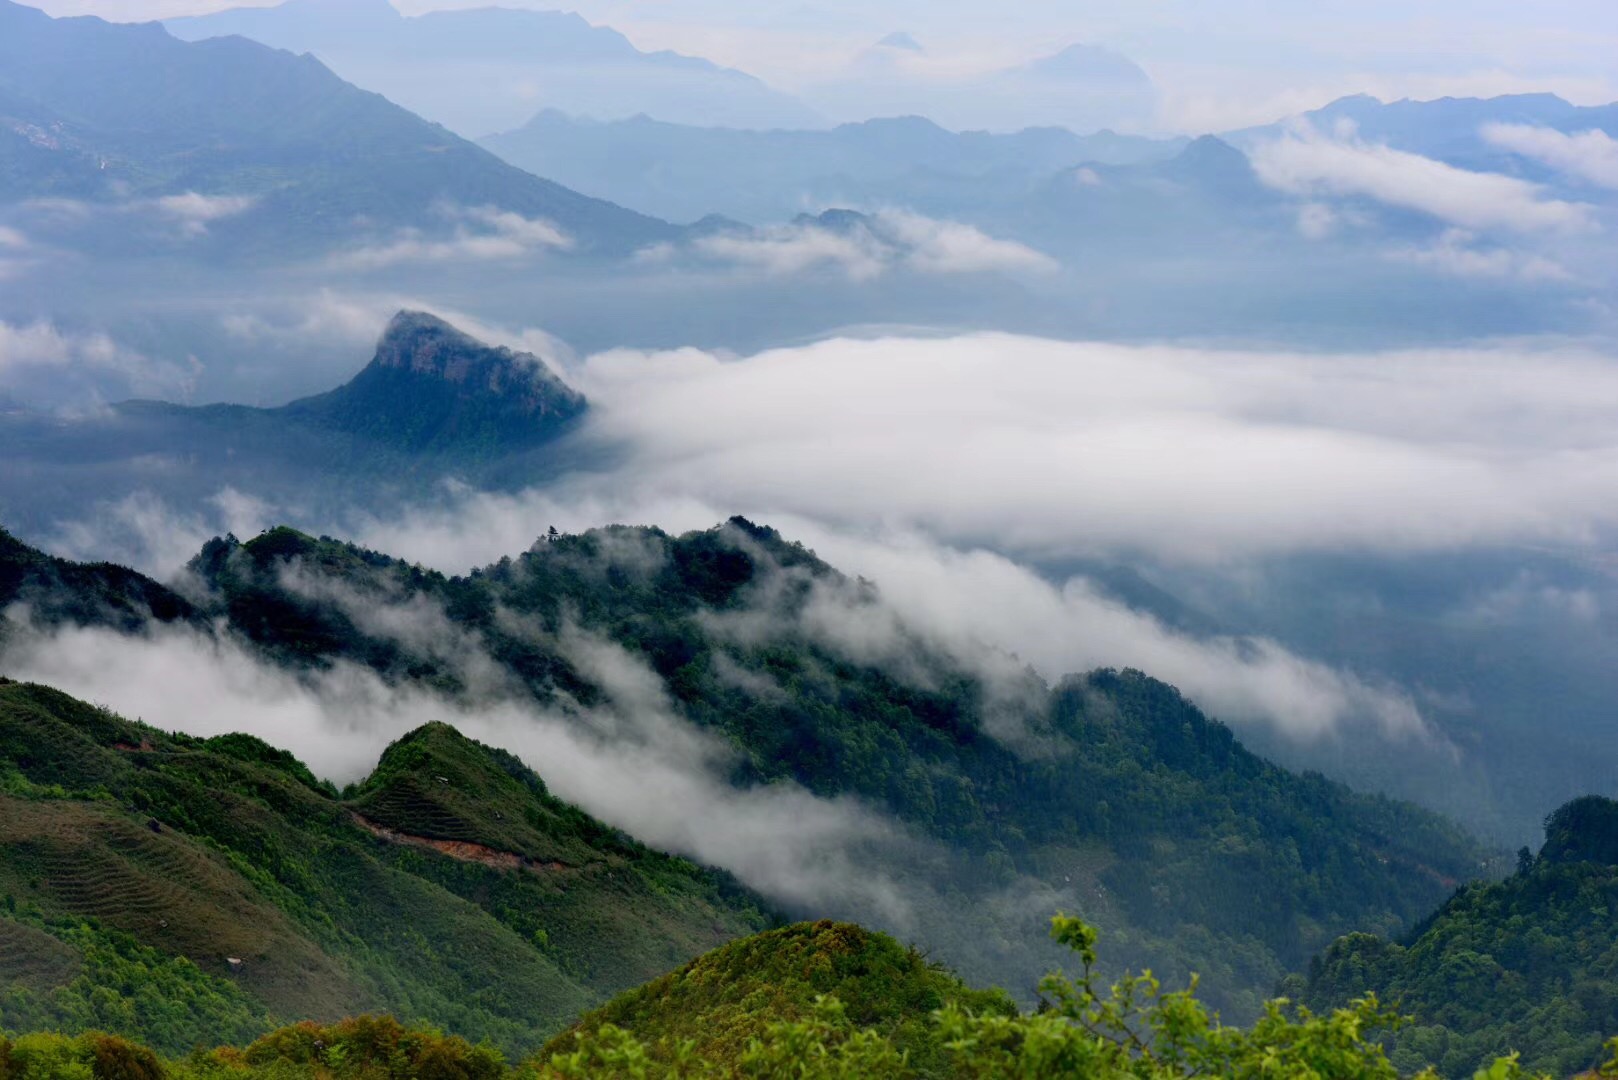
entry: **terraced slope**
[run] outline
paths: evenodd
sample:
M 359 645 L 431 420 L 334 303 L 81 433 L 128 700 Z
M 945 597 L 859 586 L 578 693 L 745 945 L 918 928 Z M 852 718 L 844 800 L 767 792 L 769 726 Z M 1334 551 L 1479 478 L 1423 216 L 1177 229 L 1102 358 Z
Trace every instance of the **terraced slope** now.
M 196 1041 L 242 1040 L 281 1021 L 385 1010 L 515 1050 L 530 1048 L 590 1006 L 768 921 L 756 901 L 721 876 L 645 849 L 551 797 L 522 765 L 439 726 L 405 737 L 349 803 L 290 756 L 245 735 L 197 740 L 134 724 L 47 688 L 0 681 L 0 942 L 6 990 L 0 993 L 0 1027 L 102 1028 L 147 1039 L 168 1053 L 188 1050 Z M 454 838 L 469 837 L 483 856 L 470 858 Z

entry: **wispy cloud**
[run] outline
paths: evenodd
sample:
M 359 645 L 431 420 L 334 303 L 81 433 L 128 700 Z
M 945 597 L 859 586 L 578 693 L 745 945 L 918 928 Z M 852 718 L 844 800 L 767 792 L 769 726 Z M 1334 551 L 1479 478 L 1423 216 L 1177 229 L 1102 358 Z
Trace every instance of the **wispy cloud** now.
M 151 202 L 160 213 L 178 223 L 184 235 L 194 237 L 205 235 L 212 223 L 244 213 L 256 205 L 258 199 L 248 196 L 205 195 L 192 191 L 158 198 Z
M 957 222 L 933 219 L 906 211 L 890 210 L 867 215 L 852 216 L 834 224 L 815 219 L 758 229 L 725 231 L 697 238 L 686 249 L 700 258 L 754 269 L 780 277 L 828 268 L 861 282 L 900 269 L 922 274 L 1049 273 L 1060 268 L 1056 260 L 1023 244 L 994 238 L 974 227 Z M 643 253 L 643 259 L 666 259 L 680 253 L 667 245 Z
M 1466 230 L 1451 228 L 1430 245 L 1398 249 L 1390 253 L 1392 259 L 1430 268 L 1446 275 L 1465 278 L 1507 279 L 1528 282 L 1566 282 L 1574 279 L 1565 267 L 1546 257 L 1498 246 L 1480 245 L 1476 235 Z
M 18 326 L 0 320 L 0 388 L 13 387 L 31 376 L 103 376 L 113 378 L 130 392 L 141 394 L 166 393 L 188 396 L 200 370 L 200 363 L 191 357 L 184 363 L 151 358 L 114 340 L 111 336 L 99 331 L 68 331 L 42 320 Z
M 1592 130 L 1570 134 L 1542 126 L 1496 123 L 1483 126 L 1482 134 L 1489 142 L 1523 156 L 1531 158 L 1567 174 L 1606 188 L 1618 189 L 1618 142 L 1604 131 Z
M 374 269 L 402 263 L 458 261 L 491 261 L 520 259 L 545 251 L 571 250 L 574 241 L 553 223 L 543 219 L 531 219 L 516 213 L 486 206 L 482 207 L 444 207 L 440 212 L 453 223 L 451 236 L 443 237 L 415 228 L 403 229 L 391 239 L 376 245 L 357 249 L 334 257 L 334 265 L 357 269 Z
M 553 793 L 649 844 L 725 868 L 771 899 L 808 911 L 859 914 L 898 928 L 907 923 L 910 901 L 890 874 L 891 859 L 916 845 L 895 822 L 849 798 L 820 798 L 790 782 L 743 789 L 726 780 L 733 750 L 675 714 L 661 679 L 638 659 L 613 643 L 570 627 L 551 643 L 603 692 L 604 704 L 587 709 L 568 702 L 541 703 L 514 693 L 482 693 L 457 699 L 386 683 L 369 670 L 341 662 L 324 671 L 297 675 L 267 662 L 229 636 L 188 629 L 157 629 L 135 637 L 94 629 L 35 631 L 22 627 L 7 637 L 4 654 L 8 675 L 45 683 L 169 729 L 204 736 L 246 731 L 292 751 L 324 777 L 343 783 L 364 777 L 388 742 L 429 721 L 448 722 L 472 738 L 513 751 L 541 775 Z M 381 604 L 373 598 L 366 604 L 370 630 L 390 634 L 407 647 L 429 643 L 439 659 L 493 666 L 474 636 L 463 636 L 431 607 Z
M 1249 155 L 1261 180 L 1275 189 L 1306 197 L 1366 197 L 1397 207 L 1418 211 L 1467 229 L 1524 232 L 1577 232 L 1593 227 L 1589 207 L 1549 197 L 1542 186 L 1515 177 L 1465 170 L 1430 158 L 1360 139 L 1350 129 L 1329 136 L 1309 126 L 1302 126 L 1286 135 L 1255 146 Z

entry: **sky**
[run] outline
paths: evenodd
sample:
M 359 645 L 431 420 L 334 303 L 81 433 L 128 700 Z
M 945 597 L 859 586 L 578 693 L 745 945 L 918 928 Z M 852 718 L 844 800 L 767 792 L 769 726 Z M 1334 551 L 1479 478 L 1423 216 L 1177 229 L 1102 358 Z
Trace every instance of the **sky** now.
M 1125 53 L 1146 69 L 1163 91 L 1163 129 L 1201 132 L 1266 122 L 1360 91 L 1384 98 L 1487 95 L 1530 91 L 1551 91 L 1584 105 L 1618 100 L 1618 6 L 1607 0 L 1550 0 L 1530 5 L 1500 0 L 1331 0 L 1306 5 L 1270 0 L 1157 0 L 1126 5 L 1067 0 L 1025 0 L 1013 6 L 973 0 L 580 0 L 567 4 L 507 0 L 504 6 L 569 7 L 595 22 L 621 30 L 643 49 L 674 49 L 745 70 L 786 91 L 805 94 L 845 71 L 872 42 L 896 30 L 910 33 L 927 50 L 920 62 L 940 72 L 958 73 L 1012 66 L 1080 42 L 1105 45 Z M 95 14 L 117 20 L 142 20 L 236 6 L 219 0 L 39 0 L 53 14 Z M 448 7 L 488 6 L 486 0 L 396 0 L 406 14 Z

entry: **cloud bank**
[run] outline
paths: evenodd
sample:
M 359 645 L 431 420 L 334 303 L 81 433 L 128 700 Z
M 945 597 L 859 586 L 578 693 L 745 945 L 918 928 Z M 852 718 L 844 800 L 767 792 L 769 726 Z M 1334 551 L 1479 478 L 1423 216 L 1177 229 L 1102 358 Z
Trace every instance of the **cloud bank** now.
M 1541 162 L 1564 173 L 1602 187 L 1618 189 L 1618 141 L 1599 129 L 1570 134 L 1542 126 L 1496 123 L 1487 125 L 1481 130 L 1485 139 L 1497 146 Z
M 189 396 L 201 366 L 193 357 L 185 363 L 154 359 L 123 345 L 101 331 L 67 331 L 44 320 L 19 325 L 0 321 L 0 389 L 14 389 L 42 376 L 50 376 L 52 386 L 59 390 L 64 377 L 97 379 L 109 377 L 132 393 L 145 396 L 166 395 L 183 400 Z
M 50 685 L 125 715 L 202 737 L 245 731 L 296 754 L 321 776 L 343 784 L 368 774 L 388 742 L 429 721 L 449 722 L 468 736 L 515 753 L 539 773 L 553 793 L 655 847 L 725 868 L 767 897 L 808 910 L 863 911 L 899 928 L 908 925 L 909 901 L 884 868 L 887 861 L 916 847 L 895 824 L 851 799 L 822 799 L 791 783 L 739 790 L 717 775 L 727 758 L 727 748 L 671 713 L 658 678 L 618 647 L 578 635 L 568 646 L 586 673 L 608 689 L 611 704 L 597 712 L 566 711 L 510 696 L 454 700 L 384 683 L 368 670 L 345 664 L 302 678 L 263 662 L 228 638 L 166 627 L 138 637 L 87 629 L 15 635 L 3 657 L 9 675 Z M 431 613 L 401 609 L 381 613 L 401 634 L 442 629 L 421 624 Z
M 1211 563 L 1277 554 L 1348 549 L 1392 553 L 1454 549 L 1481 543 L 1584 543 L 1618 524 L 1618 443 L 1609 420 L 1618 399 L 1618 365 L 1596 353 L 1570 348 L 1493 348 L 1317 355 L 1061 342 L 987 334 L 944 340 L 835 340 L 733 360 L 695 350 L 658 353 L 615 351 L 591 357 L 573 378 L 597 405 L 589 436 L 623 447 L 629 461 L 598 487 L 666 503 L 680 499 L 857 527 L 886 522 L 962 544 L 1044 557 L 1101 554 Z
M 823 218 L 806 218 L 790 224 L 750 230 L 727 230 L 695 238 L 683 250 L 664 245 L 641 254 L 644 261 L 661 261 L 686 253 L 707 261 L 730 264 L 776 276 L 789 276 L 825 269 L 841 272 L 854 281 L 867 281 L 897 269 L 926 274 L 1026 273 L 1045 274 L 1059 270 L 1059 262 L 1025 245 L 994 238 L 967 224 L 929 218 L 906 211 L 889 210 L 869 215 L 853 215 L 834 224 Z
M 439 212 L 453 224 L 453 234 L 445 239 L 416 228 L 401 229 L 393 239 L 368 247 L 363 247 L 332 257 L 334 266 L 365 271 L 402 264 L 456 261 L 494 261 L 520 259 L 544 252 L 570 250 L 575 242 L 551 221 L 530 218 L 490 206 L 478 207 L 442 207 Z
M 1260 180 L 1277 190 L 1304 197 L 1368 197 L 1388 205 L 1421 212 L 1466 229 L 1564 233 L 1587 231 L 1593 224 L 1589 207 L 1548 197 L 1542 186 L 1515 177 L 1465 170 L 1423 156 L 1364 141 L 1346 130 L 1331 137 L 1306 124 L 1284 136 L 1253 147 L 1249 155 Z

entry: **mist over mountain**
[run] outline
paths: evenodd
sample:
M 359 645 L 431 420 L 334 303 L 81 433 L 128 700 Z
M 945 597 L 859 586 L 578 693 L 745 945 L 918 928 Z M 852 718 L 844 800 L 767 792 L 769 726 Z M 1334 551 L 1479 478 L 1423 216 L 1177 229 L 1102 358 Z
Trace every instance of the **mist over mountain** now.
M 0 4 L 0 99 L 5 143 L 23 151 L 8 160 L 0 202 L 29 203 L 7 215 L 31 235 L 114 255 L 177 251 L 229 258 L 270 253 L 308 255 L 355 248 L 478 241 L 514 249 L 623 252 L 672 234 L 667 225 L 511 168 L 485 151 L 371 93 L 345 83 L 314 58 L 281 52 L 237 37 L 185 43 L 155 25 L 110 24 L 94 18 L 56 19 L 7 0 Z
M 1618 490 L 1617 27 L 1597 0 L 1495 10 L 1460 4 L 1098 6 L 582 0 L 577 14 L 417 0 L 307 0 L 217 11 L 222 0 L 0 0 L 0 1080 L 584 1080 L 603 1075 L 994 1080 L 1003 1075 L 1353 1078 L 1618 1074 L 1618 803 Z
M 13 612 L 5 661 L 12 670 L 139 709 L 159 684 L 143 677 L 117 687 L 134 670 L 181 672 L 200 648 L 256 674 L 241 685 L 303 678 L 317 712 L 282 730 L 321 774 L 342 778 L 357 756 L 425 713 L 452 709 L 459 729 L 510 747 L 539 768 L 549 789 L 646 842 L 719 865 L 791 912 L 837 912 L 901 930 L 977 977 L 1025 988 L 1050 956 L 1023 935 L 1054 905 L 1082 903 L 1095 919 L 1128 935 L 1131 955 L 1166 972 L 1221 971 L 1231 1012 L 1249 1014 L 1268 985 L 1347 925 L 1403 926 L 1488 860 L 1488 852 L 1436 816 L 1264 763 L 1171 688 L 1138 672 L 1102 670 L 1049 683 L 994 649 L 946 642 L 888 610 L 873 585 L 847 578 L 779 533 L 739 520 L 695 534 L 621 528 L 543 538 L 522 555 L 453 579 L 353 546 L 277 528 L 245 543 L 214 539 L 190 565 L 204 629 L 173 628 L 133 637 L 52 597 L 64 587 L 57 577 L 26 576 L 18 596 L 37 596 L 49 618 Z M 250 690 L 229 715 L 253 732 L 279 708 Z M 1245 886 L 1254 874 L 1271 883 L 1262 903 Z M 195 722 L 170 709 L 167 721 L 187 729 Z
M 642 52 L 613 28 L 592 25 L 575 13 L 488 7 L 404 16 L 386 0 L 290 0 L 275 7 L 230 9 L 203 16 L 167 20 L 166 26 L 184 41 L 238 35 L 275 47 L 317 56 L 339 74 L 469 138 L 515 126 L 542 107 L 605 120 L 645 113 L 666 121 L 744 128 L 799 127 L 816 123 L 814 110 L 743 72 L 670 51 Z
M 1285 133 L 1289 125 L 1307 124 L 1323 132 L 1350 131 L 1357 137 L 1475 171 L 1506 173 L 1548 183 L 1567 182 L 1569 178 L 1541 161 L 1513 150 L 1510 140 L 1498 137 L 1500 127 L 1542 129 L 1567 135 L 1591 131 L 1618 135 L 1618 105 L 1576 106 L 1552 93 L 1504 95 L 1492 98 L 1447 98 L 1423 101 L 1409 99 L 1387 102 L 1366 94 L 1349 96 L 1280 123 L 1231 132 L 1225 137 L 1234 144 L 1245 148 Z
M 830 71 L 808 82 L 804 95 L 829 115 L 848 122 L 883 116 L 921 114 L 953 129 L 1009 132 L 1032 125 L 1060 127 L 1085 134 L 1111 128 L 1143 133 L 1156 130 L 1160 91 L 1144 69 L 1124 54 L 1099 44 L 1076 42 L 1024 62 L 1001 67 L 963 69 L 946 56 L 934 57 L 923 38 L 892 33 L 855 55 L 844 69 Z
M 430 491 L 441 478 L 497 484 L 530 484 L 557 471 L 570 457 L 545 454 L 545 448 L 571 430 L 587 408 L 587 402 L 535 355 L 484 345 L 428 314 L 403 311 L 391 321 L 367 366 L 342 387 L 274 408 L 222 405 L 191 407 L 152 401 L 125 402 L 72 419 L 18 409 L 0 413 L 0 437 L 14 450 L 0 488 L 0 510 L 12 527 L 33 530 L 72 515 L 76 505 L 139 490 L 191 509 L 206 505 L 223 490 L 254 493 L 251 498 L 304 506 L 316 516 L 388 505 L 408 492 Z
M 756 223 L 784 220 L 806 210 L 832 206 L 958 208 L 1020 192 L 1060 170 L 1091 162 L 1124 164 L 1171 156 L 1178 143 L 1107 133 L 1079 136 L 1064 128 L 1030 128 L 1017 133 L 951 132 L 920 116 L 872 120 L 823 131 L 748 131 L 682 126 L 643 116 L 604 124 L 546 109 L 517 129 L 480 140 L 483 145 L 517 166 L 672 220 L 692 220 L 713 212 Z

